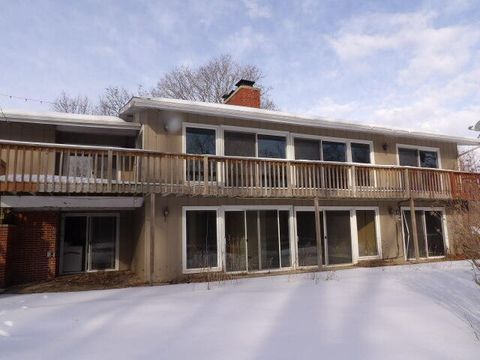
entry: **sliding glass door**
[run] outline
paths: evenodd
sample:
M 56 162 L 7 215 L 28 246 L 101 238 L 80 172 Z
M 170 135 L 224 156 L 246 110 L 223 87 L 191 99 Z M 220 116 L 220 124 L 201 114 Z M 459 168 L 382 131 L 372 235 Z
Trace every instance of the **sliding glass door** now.
M 291 266 L 290 238 L 289 233 L 289 210 L 232 210 L 230 211 L 225 211 L 225 253 L 226 271 L 250 271 L 279 269 Z
M 92 216 L 90 219 L 90 235 L 88 240 L 89 258 L 89 270 L 99 270 L 114 269 L 115 267 L 116 236 L 117 226 L 117 218 L 114 216 Z
M 328 264 L 331 265 L 352 263 L 352 244 L 350 222 L 350 211 L 325 211 L 325 223 L 327 242 Z
M 445 240 L 442 222 L 442 211 L 422 210 L 415 210 L 416 230 L 418 236 L 419 254 L 421 258 L 445 256 Z M 408 210 L 402 210 L 403 224 L 403 232 L 406 255 L 406 259 L 415 259 L 415 253 L 412 223 L 411 220 L 411 212 Z
M 229 211 L 225 213 L 225 235 L 226 257 L 226 271 L 247 271 L 247 243 L 245 224 L 245 211 Z
M 117 235 L 118 216 L 109 214 L 69 214 L 64 216 L 63 221 L 62 249 L 61 256 L 61 273 L 76 273 L 84 271 L 105 270 L 116 269 Z
M 352 237 L 350 225 L 350 210 L 322 210 L 320 213 L 320 220 L 322 244 L 322 259 L 324 264 L 331 265 L 352 263 Z M 315 215 L 313 211 L 296 211 L 297 230 L 298 266 L 313 266 L 318 265 L 316 233 L 315 226 Z
M 315 222 L 315 213 L 312 211 L 296 211 L 297 231 L 298 266 L 314 266 L 318 265 L 318 258 L 316 233 Z M 324 223 L 323 216 L 324 214 L 322 210 L 320 213 L 320 221 L 322 244 L 323 263 L 325 263 Z

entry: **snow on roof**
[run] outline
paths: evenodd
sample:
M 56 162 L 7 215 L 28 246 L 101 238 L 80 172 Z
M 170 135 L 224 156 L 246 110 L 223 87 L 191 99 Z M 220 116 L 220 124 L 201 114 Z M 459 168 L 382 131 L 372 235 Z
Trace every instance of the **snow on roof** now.
M 121 109 L 120 116 L 131 114 L 135 109 L 144 108 L 150 108 L 216 116 L 262 121 L 295 125 L 308 126 L 341 130 L 381 134 L 411 138 L 416 138 L 451 142 L 461 145 L 480 145 L 480 139 L 453 136 L 392 127 L 388 127 L 374 124 L 364 124 L 320 117 L 304 115 L 240 106 L 173 99 L 161 98 L 139 97 L 134 97 Z
M 20 110 L 13 110 L 5 109 L 0 112 L 0 122 L 5 121 L 42 124 L 65 126 L 77 126 L 95 128 L 123 129 L 128 130 L 139 130 L 141 124 L 132 123 L 115 116 L 91 115 L 54 112 L 40 112 Z

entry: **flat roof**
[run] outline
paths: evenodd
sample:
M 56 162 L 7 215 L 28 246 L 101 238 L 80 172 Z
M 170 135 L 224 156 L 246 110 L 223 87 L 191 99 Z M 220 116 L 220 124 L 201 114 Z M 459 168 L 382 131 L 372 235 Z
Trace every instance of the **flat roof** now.
M 274 123 L 305 126 L 359 132 L 381 134 L 411 138 L 434 140 L 455 143 L 459 145 L 480 145 L 480 139 L 446 135 L 392 127 L 388 127 L 374 124 L 369 125 L 352 122 L 321 117 L 296 114 L 241 106 L 163 98 L 141 97 L 132 97 L 126 105 L 121 109 L 120 116 L 126 116 L 133 113 L 137 109 L 154 109 L 174 111 L 196 114 L 261 121 Z
M 110 129 L 133 130 L 138 131 L 142 125 L 123 120 L 123 118 L 112 116 L 76 114 L 56 112 L 41 112 L 9 109 L 0 110 L 0 122 L 14 122 L 36 124 L 40 124 L 53 125 L 65 127 L 82 127 L 106 129 Z

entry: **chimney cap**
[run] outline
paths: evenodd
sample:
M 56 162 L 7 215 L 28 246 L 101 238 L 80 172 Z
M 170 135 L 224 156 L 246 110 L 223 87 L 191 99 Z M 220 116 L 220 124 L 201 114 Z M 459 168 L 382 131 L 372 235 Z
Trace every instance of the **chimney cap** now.
M 243 85 L 253 87 L 253 86 L 255 83 L 255 81 L 253 81 L 245 79 L 241 79 L 234 85 L 237 87 L 239 87 Z

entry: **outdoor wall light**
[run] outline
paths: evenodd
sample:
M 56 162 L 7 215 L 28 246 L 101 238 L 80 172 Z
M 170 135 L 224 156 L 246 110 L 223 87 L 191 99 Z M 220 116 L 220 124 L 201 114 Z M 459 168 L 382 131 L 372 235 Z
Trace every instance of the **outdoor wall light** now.
M 388 147 L 388 145 L 386 142 L 382 144 L 382 149 L 385 151 L 387 151 Z
M 169 214 L 169 209 L 170 208 L 166 207 L 163 209 L 163 213 L 165 221 L 166 221 L 167 218 Z

